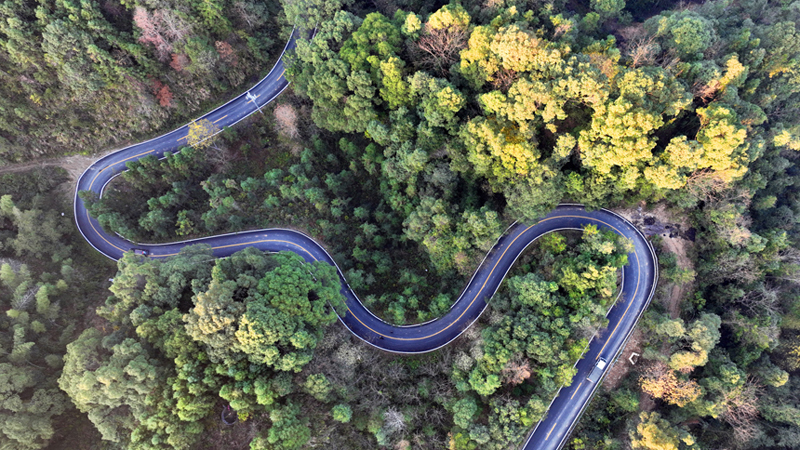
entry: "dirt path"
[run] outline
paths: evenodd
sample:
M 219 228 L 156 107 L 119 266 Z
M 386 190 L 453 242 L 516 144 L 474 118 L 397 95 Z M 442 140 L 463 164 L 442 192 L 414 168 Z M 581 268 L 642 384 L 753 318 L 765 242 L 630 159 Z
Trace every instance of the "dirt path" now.
M 61 190 L 70 200 L 74 194 L 77 181 L 81 174 L 95 161 L 99 158 L 99 156 L 93 156 L 74 155 L 57 158 L 47 159 L 16 164 L 0 167 L 0 174 L 7 173 L 21 172 L 33 169 L 39 167 L 56 166 L 64 168 L 69 173 L 70 181 L 65 183 L 61 186 Z
M 65 157 L 31 161 L 23 163 L 13 164 L 1 167 L 0 168 L 0 173 L 20 172 L 39 167 L 55 166 L 59 166 L 64 168 L 70 172 L 72 178 L 78 178 L 72 175 L 72 171 L 70 166 L 75 166 L 71 168 L 78 170 L 82 166 L 84 171 L 87 166 L 96 159 L 79 155 L 74 155 Z
M 663 246 L 665 251 L 676 254 L 678 268 L 685 270 L 695 270 L 692 262 L 688 257 L 686 253 L 688 242 L 680 238 L 675 238 L 665 237 L 663 240 Z M 691 286 L 691 282 L 687 283 L 671 283 L 669 287 L 669 295 L 665 300 L 665 306 L 672 319 L 678 318 L 680 313 L 680 304 L 684 299 Z
M 616 211 L 635 225 L 648 236 L 660 235 L 663 243 L 663 251 L 675 253 L 677 261 L 677 265 L 683 270 L 694 270 L 692 262 L 687 255 L 687 250 L 692 244 L 693 232 L 688 226 L 685 219 L 676 220 L 667 210 L 662 203 L 649 211 L 644 211 L 642 207 L 635 209 Z M 634 354 L 641 354 L 643 335 L 641 330 L 637 328 L 621 354 L 617 362 L 610 370 L 603 383 L 605 390 L 612 390 L 616 388 L 635 366 L 630 361 L 631 355 L 636 362 L 637 358 Z M 680 314 L 680 303 L 691 289 L 691 283 L 666 283 L 663 279 L 666 295 L 661 298 L 662 303 L 672 318 L 678 318 Z M 640 408 L 645 411 L 651 410 L 656 405 L 648 395 L 642 394 L 640 401 Z M 669 348 L 661 348 L 662 353 L 667 354 Z
M 648 211 L 644 211 L 642 207 L 618 212 L 643 231 L 648 236 L 660 235 L 662 240 L 662 250 L 676 255 L 678 267 L 684 270 L 694 270 L 693 264 L 687 254 L 687 250 L 692 244 L 694 237 L 694 230 L 689 227 L 685 218 L 676 218 L 667 210 L 665 204 L 660 204 Z M 662 279 L 668 295 L 661 299 L 672 319 L 679 317 L 680 311 L 680 304 L 691 287 L 691 283 L 668 283 Z
M 630 360 L 637 361 L 642 351 L 642 346 L 643 334 L 639 328 L 636 328 L 620 354 L 620 356 L 616 363 L 609 371 L 603 381 L 602 387 L 608 391 L 616 389 L 628 374 L 635 366 Z

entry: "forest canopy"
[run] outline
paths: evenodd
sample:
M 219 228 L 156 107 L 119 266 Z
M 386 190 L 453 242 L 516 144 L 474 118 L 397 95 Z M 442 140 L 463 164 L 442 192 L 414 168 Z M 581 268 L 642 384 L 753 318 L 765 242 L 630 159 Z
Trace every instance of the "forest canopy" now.
M 149 2 L 108 0 L 72 2 L 67 0 L 35 2 L 8 0 L 0 8 L 0 84 L 3 94 L 0 98 L 0 164 L 36 157 L 92 152 L 119 145 L 133 138 L 142 138 L 187 119 L 232 90 L 239 91 L 256 75 L 269 68 L 282 43 L 282 13 L 276 2 L 231 1 Z
M 138 242 L 163 242 L 255 228 L 292 227 L 323 241 L 350 285 L 378 317 L 401 326 L 442 317 L 508 223 L 537 219 L 561 201 L 611 208 L 636 219 L 658 252 L 662 283 L 641 323 L 635 367 L 620 358 L 611 370 L 630 370 L 623 379 L 607 379 L 575 429 L 567 448 L 695 449 L 700 448 L 785 449 L 800 448 L 800 194 L 798 103 L 800 76 L 799 4 L 770 0 L 691 3 L 608 0 L 582 2 L 472 1 L 455 2 L 302 0 L 265 4 L 242 1 L 145 2 L 5 1 L 0 7 L 0 159 L 5 162 L 89 151 L 165 130 L 258 79 L 293 24 L 315 30 L 286 60 L 292 88 L 238 128 L 222 130 L 211 149 L 197 145 L 128 163 L 128 171 L 110 184 L 102 197 L 81 193 L 89 210 L 107 230 Z M 615 298 L 618 269 L 626 263 L 627 242 L 593 228 L 543 237 L 520 258 L 481 319 L 451 345 L 427 355 L 399 356 L 377 352 L 333 323 L 342 303 L 336 269 L 289 254 L 269 255 L 250 249 L 216 261 L 206 247 L 187 247 L 177 257 L 159 262 L 128 253 L 113 268 L 77 236 L 60 193 L 65 172 L 41 168 L 29 174 L 0 173 L 0 359 L 0 445 L 34 449 L 86 442 L 87 448 L 176 449 L 422 448 L 503 449 L 515 446 L 546 412 L 554 393 L 572 381 L 575 365 Z M 220 410 L 235 424 L 220 426 Z M 198 137 L 211 129 L 194 122 Z
M 775 129 L 794 129 L 795 124 L 781 121 L 765 125 L 767 114 L 781 103 L 762 94 L 795 83 L 787 72 L 773 72 L 760 36 L 773 27 L 726 19 L 726 31 L 745 40 L 722 44 L 716 35 L 705 38 L 684 35 L 687 29 L 710 21 L 705 16 L 719 20 L 720 6 L 716 2 L 690 12 L 653 17 L 644 23 L 619 30 L 626 35 L 648 36 L 647 48 L 631 37 L 618 46 L 618 37 L 587 29 L 584 21 L 559 15 L 545 18 L 510 8 L 486 25 L 472 18 L 464 5 L 448 4 L 422 21 L 417 15 L 399 10 L 391 18 L 375 12 L 362 19 L 342 10 L 320 26 L 313 40 L 299 43 L 289 78 L 313 103 L 312 117 L 318 125 L 331 131 L 363 133 L 384 149 L 383 175 L 392 182 L 386 199 L 406 213 L 423 207 L 415 194 L 425 190 L 424 175 L 441 161 L 458 176 L 484 182 L 507 201 L 507 212 L 517 219 L 534 219 L 565 197 L 595 206 L 629 195 L 648 200 L 663 199 L 701 176 L 725 183 L 742 178 L 749 163 L 762 155 L 765 145 L 775 145 Z M 716 45 L 707 57 L 697 58 L 713 41 Z M 687 41 L 696 42 L 697 48 L 680 47 Z
M 79 410 L 86 412 L 105 440 L 121 443 L 130 448 L 150 448 L 150 442 L 164 442 L 172 448 L 191 448 L 202 437 L 203 427 L 198 421 L 207 415 L 220 397 L 225 398 L 243 420 L 256 411 L 292 411 L 292 403 L 278 400 L 292 391 L 291 374 L 301 371 L 311 360 L 326 326 L 336 321 L 335 310 L 344 307 L 338 278 L 333 267 L 324 263 L 307 264 L 296 254 L 282 253 L 272 256 L 250 248 L 223 259 L 213 260 L 208 247 L 187 247 L 176 257 L 164 262 L 151 260 L 128 253 L 119 263 L 119 271 L 111 288 L 112 295 L 98 313 L 116 326 L 117 331 L 104 336 L 96 329 L 86 329 L 75 341 L 68 345 L 59 386 L 68 393 Z M 277 433 L 280 427 L 273 426 L 269 433 Z

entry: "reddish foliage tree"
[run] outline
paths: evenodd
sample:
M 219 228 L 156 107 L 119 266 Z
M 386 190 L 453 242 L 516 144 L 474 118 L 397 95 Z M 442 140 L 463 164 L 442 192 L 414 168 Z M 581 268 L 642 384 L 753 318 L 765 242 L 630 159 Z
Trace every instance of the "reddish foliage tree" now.
M 152 88 L 153 93 L 156 97 L 162 107 L 169 107 L 172 105 L 173 95 L 171 91 L 168 86 L 162 83 L 158 80 L 153 79 L 153 83 Z
M 181 54 L 173 53 L 171 56 L 171 60 L 170 65 L 174 70 L 179 72 L 183 70 L 189 63 L 188 59 L 185 55 Z
M 518 77 L 516 72 L 510 69 L 502 68 L 493 75 L 493 79 L 491 83 L 494 88 L 502 91 L 507 92 L 508 90 L 515 81 L 517 81 Z
M 505 382 L 514 385 L 520 384 L 530 377 L 532 373 L 529 362 L 522 358 L 516 358 L 508 362 L 501 372 Z
M 166 40 L 162 34 L 161 25 L 161 13 L 157 11 L 151 15 L 144 7 L 137 6 L 134 11 L 133 18 L 134 22 L 140 29 L 142 34 L 139 38 L 139 42 L 152 44 L 155 48 L 157 59 L 165 61 L 172 49 L 171 44 Z
M 152 84 L 151 88 L 154 95 L 158 95 L 157 94 L 163 85 L 159 80 L 150 77 Z
M 164 85 L 159 91 L 156 95 L 156 97 L 159 101 L 159 104 L 163 107 L 169 107 L 172 105 L 173 95 L 167 85 Z
M 277 123 L 279 132 L 292 139 L 300 137 L 297 125 L 297 115 L 293 107 L 287 104 L 281 104 L 275 108 L 274 113 Z
M 223 41 L 216 41 L 215 44 L 216 49 L 220 56 L 222 60 L 234 67 L 238 66 L 238 58 L 235 51 L 231 45 L 227 42 Z

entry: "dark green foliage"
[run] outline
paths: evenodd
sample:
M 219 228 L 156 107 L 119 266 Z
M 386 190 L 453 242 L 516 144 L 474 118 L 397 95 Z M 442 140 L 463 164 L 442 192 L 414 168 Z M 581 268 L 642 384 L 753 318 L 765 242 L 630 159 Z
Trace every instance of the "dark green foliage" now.
M 272 425 L 267 433 L 266 440 L 273 448 L 281 450 L 293 450 L 301 448 L 311 438 L 311 430 L 307 424 L 307 419 L 300 418 L 300 411 L 299 407 L 289 402 L 285 407 L 273 409 L 270 413 L 270 418 Z M 263 448 L 271 448 L 264 446 L 260 441 L 264 438 L 260 437 L 251 442 L 251 450 L 257 450 Z
M 59 263 L 69 257 L 72 249 L 70 242 L 72 226 L 71 215 L 63 213 L 71 210 L 63 204 L 60 198 L 54 194 L 57 187 L 67 179 L 64 170 L 51 167 L 44 167 L 27 172 L 3 174 L 0 179 L 0 250 L 5 254 L 29 259 L 44 260 L 50 259 L 55 263 Z
M 0 199 L 0 216 L 7 225 L 6 233 L 15 235 L 2 244 L 9 249 L 13 249 L 17 256 L 28 256 L 37 259 L 41 259 L 49 255 L 53 261 L 57 263 L 67 258 L 72 248 L 64 243 L 71 227 L 67 216 L 59 215 L 55 210 L 45 210 L 37 208 L 26 210 L 22 210 L 15 205 L 11 195 L 3 195 Z M 34 203 L 44 204 L 43 200 Z
M 330 19 L 339 11 L 352 4 L 352 0 L 314 0 L 292 1 L 281 0 L 283 11 L 289 24 L 295 24 L 300 27 L 305 27 L 310 28 L 314 26 Z
M 709 2 L 684 11 L 661 11 L 650 1 L 591 1 L 581 5 L 467 2 L 439 7 L 407 2 L 352 14 L 347 1 L 284 2 L 287 19 L 320 26 L 312 42 L 300 42 L 287 73 L 306 102 L 291 99 L 321 130 L 303 123 L 295 142 L 253 120 L 251 129 L 224 135 L 234 160 L 187 150 L 161 161 L 141 159 L 91 210 L 108 229 L 142 241 L 272 226 L 296 226 L 323 240 L 364 302 L 395 324 L 429 320 L 446 312 L 468 276 L 510 221 L 536 219 L 564 199 L 607 207 L 666 199 L 696 228 L 695 280 L 665 255 L 661 278 L 683 285 L 689 299 L 667 314 L 656 299 L 646 320 L 643 357 L 620 387 L 597 395 L 571 448 L 797 448 L 796 377 L 800 359 L 798 222 L 798 55 L 797 8 L 769 2 Z M 129 448 L 196 448 L 223 401 L 262 429 L 250 448 L 299 448 L 310 445 L 352 449 L 386 447 L 485 449 L 513 447 L 544 413 L 553 393 L 574 375 L 573 366 L 615 295 L 617 269 L 626 262 L 626 245 L 590 228 L 581 240 L 550 235 L 512 272 L 481 326 L 452 347 L 423 357 L 401 358 L 375 353 L 332 326 L 339 284 L 329 267 L 305 265 L 292 255 L 266 256 L 250 250 L 216 263 L 204 249 L 190 249 L 167 263 L 122 258 L 109 301 L 99 311 L 109 322 L 105 338 L 90 330 L 73 343 L 60 374 L 60 357 L 75 328 L 57 331 L 61 313 L 75 296 L 70 264 L 60 267 L 69 253 L 57 210 L 29 191 L 51 189 L 59 178 L 9 179 L 3 206 L 3 256 L 33 258 L 46 272 L 10 263 L 1 267 L 4 299 L 12 303 L 3 320 L 7 394 L 2 445 L 45 446 L 62 409 L 52 380 L 60 375 L 65 389 L 106 435 Z M 33 151 L 79 150 L 159 127 L 229 87 L 240 85 L 263 64 L 277 12 L 257 3 L 202 0 L 178 10 L 168 6 L 55 3 L 36 7 L 10 2 L 0 11 L 1 73 L 0 149 L 9 161 Z M 675 379 L 684 384 L 661 393 L 654 412 L 639 416 L 640 388 L 635 379 L 647 380 L 647 393 Z M 159 24 L 170 19 L 178 31 L 148 31 L 145 22 Z M 46 367 L 46 382 L 30 377 L 30 364 Z M 629 12 L 649 19 L 626 30 Z M 14 395 L 28 401 L 20 414 Z
M 213 260 L 207 247 L 187 247 L 177 256 L 161 262 L 128 254 L 119 263 L 119 272 L 111 289 L 114 294 L 98 312 L 119 329 L 106 337 L 94 328 L 86 331 L 68 347 L 65 368 L 59 382 L 81 411 L 86 412 L 106 440 L 123 443 L 129 448 L 194 448 L 206 427 L 202 421 L 214 412 L 220 396 L 229 402 L 242 419 L 265 410 L 271 414 L 272 425 L 265 439 L 271 444 L 281 441 L 284 448 L 296 448 L 309 439 L 310 430 L 299 421 L 297 407 L 281 399 L 294 391 L 292 378 L 284 376 L 301 370 L 309 363 L 326 327 L 336 320 L 334 310 L 343 308 L 336 269 L 324 263 L 307 264 L 296 254 L 283 253 L 273 256 L 250 248 L 223 259 Z M 304 389 L 315 398 L 326 401 L 331 394 L 331 384 L 321 372 L 308 376 Z
M 0 319 L 0 346 L 5 349 L 0 361 L 0 445 L 12 448 L 35 450 L 45 448 L 56 432 L 59 416 L 72 409 L 67 396 L 59 390 L 56 382 L 62 366 L 61 358 L 66 350 L 66 343 L 73 337 L 74 327 L 64 329 L 54 321 L 62 315 L 59 303 L 77 294 L 77 290 L 68 286 L 67 281 L 61 279 L 52 283 L 37 280 L 26 265 L 13 260 L 6 260 L 0 268 L 0 297 L 5 314 Z
M 499 215 L 488 207 L 478 209 L 470 207 L 451 220 L 434 220 L 434 215 L 440 214 L 435 203 L 429 211 L 421 208 L 409 218 L 405 228 L 401 218 L 381 196 L 380 165 L 385 161 L 373 143 L 362 150 L 351 141 L 342 140 L 338 149 L 328 147 L 317 137 L 288 170 L 274 169 L 257 178 L 231 174 L 214 174 L 203 180 L 200 176 L 204 171 L 202 154 L 189 149 L 159 162 L 146 157 L 125 173 L 126 184 L 106 194 L 100 203 L 90 203 L 90 210 L 102 218 L 141 214 L 144 219 L 156 211 L 174 215 L 178 211 L 176 227 L 167 226 L 161 231 L 172 229 L 180 234 L 181 214 L 190 222 L 195 232 L 231 231 L 258 226 L 300 225 L 329 242 L 334 255 L 352 255 L 352 258 L 335 257 L 355 289 L 363 296 L 375 295 L 380 309 L 386 308 L 389 319 L 397 323 L 430 319 L 447 311 L 463 282 L 453 269 L 469 274 L 492 245 L 504 228 Z M 444 166 L 437 166 L 423 175 L 437 190 L 447 190 L 453 195 L 455 175 Z M 421 240 L 439 272 L 419 266 L 404 236 Z M 135 187 L 156 210 L 140 213 L 118 200 L 128 199 L 130 187 Z M 185 202 L 163 207 L 162 200 L 175 196 L 175 189 L 169 190 L 170 179 L 172 186 L 186 187 Z M 137 227 L 135 231 L 118 230 L 121 234 L 149 236 L 150 232 Z M 404 286 L 395 292 L 384 289 L 388 282 L 390 286 Z M 197 184 L 206 192 L 197 193 Z M 208 200 L 201 203 L 197 200 L 206 196 Z M 442 278 L 448 287 L 441 286 Z
M 0 175 L 0 206 L 2 217 L 0 221 L 0 303 L 3 314 L 0 318 L 0 375 L 0 447 L 35 450 L 51 446 L 64 439 L 69 440 L 79 433 L 89 440 L 100 439 L 85 419 L 81 419 L 67 396 L 59 387 L 57 381 L 62 372 L 67 345 L 80 333 L 87 308 L 96 298 L 103 275 L 103 261 L 83 253 L 86 248 L 76 240 L 69 206 L 64 204 L 58 188 L 66 179 L 65 171 L 51 167 L 44 167 L 26 172 L 13 172 Z
M 5 194 L 11 194 L 16 205 L 23 209 L 31 208 L 34 204 L 43 200 L 39 196 L 50 193 L 60 185 L 69 179 L 66 171 L 60 167 L 52 166 L 45 166 L 25 172 L 13 172 L 0 174 L 0 193 Z
M 163 381 L 163 366 L 149 355 L 139 342 L 129 338 L 116 343 L 114 338 L 104 340 L 101 333 L 95 329 L 88 329 L 77 340 L 68 346 L 64 370 L 59 382 L 62 389 L 66 392 L 81 411 L 87 413 L 105 440 L 120 442 L 126 440 L 129 430 L 135 427 L 134 419 L 142 416 L 146 411 L 145 396 Z M 105 357 L 101 357 L 105 353 L 109 354 Z
M 464 429 L 468 429 L 472 423 L 474 417 L 478 411 L 478 406 L 474 398 L 466 397 L 456 402 L 453 406 L 453 420 L 456 426 Z
M 127 163 L 128 170 L 122 174 L 122 180 L 111 185 L 101 199 L 88 192 L 80 192 L 89 211 L 105 229 L 118 233 L 134 241 L 150 241 L 176 238 L 195 234 L 203 230 L 200 211 L 208 204 L 208 191 L 213 190 L 214 186 L 203 182 L 211 175 L 209 160 L 205 152 L 186 146 L 176 154 L 167 153 L 165 159 L 159 160 L 151 156 Z M 148 200 L 132 204 L 130 200 L 131 196 Z M 234 183 L 233 188 L 240 187 Z
M 797 446 L 800 442 L 800 434 L 797 429 L 800 425 L 800 400 L 797 395 L 798 381 L 797 376 L 792 376 L 789 382 L 779 387 L 768 387 L 761 399 L 759 409 L 760 413 L 768 423 L 761 425 L 761 431 L 751 444 L 750 448 L 762 448 L 766 447 L 781 448 L 791 448 Z

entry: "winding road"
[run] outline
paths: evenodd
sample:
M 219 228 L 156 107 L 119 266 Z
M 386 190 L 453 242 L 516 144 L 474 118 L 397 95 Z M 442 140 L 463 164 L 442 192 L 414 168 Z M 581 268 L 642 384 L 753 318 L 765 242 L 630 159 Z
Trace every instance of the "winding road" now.
M 570 386 L 559 390 L 545 417 L 528 436 L 523 449 L 559 449 L 564 443 L 599 384 L 586 380 L 599 357 L 612 362 L 623 346 L 653 296 L 658 276 L 657 262 L 653 248 L 640 231 L 622 217 L 608 210 L 587 211 L 580 205 L 565 204 L 558 207 L 533 225 L 515 223 L 507 229 L 487 255 L 450 311 L 440 318 L 423 324 L 399 327 L 383 322 L 364 307 L 337 267 L 348 309 L 339 319 L 352 333 L 371 345 L 385 351 L 407 354 L 424 353 L 438 349 L 454 340 L 479 318 L 513 264 L 526 247 L 538 238 L 553 231 L 581 228 L 589 224 L 613 231 L 633 241 L 634 249 L 629 255 L 629 264 L 623 268 L 623 281 L 620 297 L 608 313 L 609 325 L 595 335 L 582 359 L 576 363 L 577 372 Z M 184 246 L 203 243 L 211 246 L 215 257 L 224 257 L 250 246 L 272 252 L 288 250 L 297 253 L 307 261 L 324 261 L 336 267 L 335 262 L 322 246 L 308 236 L 296 231 L 281 229 L 267 229 L 229 234 L 166 244 L 135 244 L 117 235 L 105 232 L 94 218 L 90 217 L 77 191 L 90 190 L 100 194 L 111 179 L 126 169 L 126 163 L 148 155 L 160 157 L 167 151 L 174 151 L 184 145 L 188 129 L 184 126 L 162 136 L 126 148 L 102 157 L 86 170 L 78 180 L 74 204 L 76 224 L 84 237 L 96 250 L 116 261 L 132 248 L 145 249 L 151 258 L 164 258 L 176 255 Z M 289 85 L 283 75 L 285 69 L 281 58 L 267 76 L 248 91 L 198 119 L 208 119 L 221 127 L 232 126 L 274 99 Z M 295 29 L 283 52 L 294 48 L 298 33 Z

